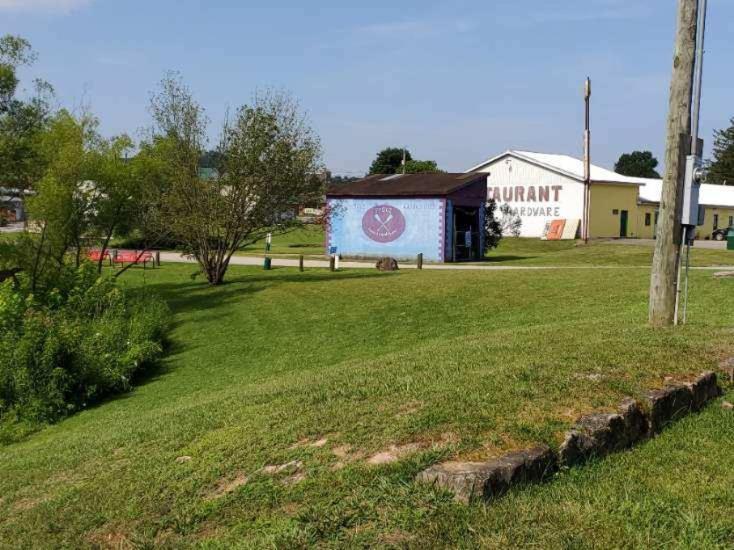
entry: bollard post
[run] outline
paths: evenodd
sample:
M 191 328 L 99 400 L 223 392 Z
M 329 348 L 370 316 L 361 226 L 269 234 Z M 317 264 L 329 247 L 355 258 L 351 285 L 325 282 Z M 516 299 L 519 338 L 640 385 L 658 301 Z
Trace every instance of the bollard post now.
M 335 257 L 336 256 L 332 255 L 330 257 L 330 263 L 329 268 L 331 272 L 335 271 Z
M 299 255 L 299 271 L 302 272 L 304 271 L 304 257 L 301 253 L 301 255 Z
M 419 253 L 417 257 L 417 269 L 422 270 L 423 268 L 423 253 Z
M 155 263 L 156 267 L 160 267 L 160 251 L 158 250 L 156 250 L 155 255 Z

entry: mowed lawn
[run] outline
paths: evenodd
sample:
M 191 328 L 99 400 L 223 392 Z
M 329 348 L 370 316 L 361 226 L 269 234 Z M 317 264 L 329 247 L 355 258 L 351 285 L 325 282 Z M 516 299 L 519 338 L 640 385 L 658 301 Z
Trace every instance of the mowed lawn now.
M 169 354 L 161 368 L 128 394 L 99 405 L 0 450 L 0 545 L 8 547 L 74 547 L 189 546 L 259 548 L 320 546 L 605 548 L 610 547 L 731 547 L 734 541 L 734 414 L 715 404 L 634 450 L 558 475 L 550 483 L 516 490 L 490 506 L 456 504 L 449 495 L 414 483 L 415 474 L 430 464 L 449 457 L 479 459 L 538 442 L 557 443 L 579 414 L 613 408 L 623 398 L 663 384 L 664 377 L 697 373 L 734 353 L 734 279 L 713 279 L 711 272 L 693 272 L 688 326 L 673 330 L 653 330 L 645 326 L 649 272 L 643 269 L 492 272 L 404 271 L 389 275 L 361 269 L 336 273 L 320 270 L 230 268 L 228 284 L 214 289 L 190 277 L 194 266 L 168 264 L 157 270 L 133 269 L 122 278 L 126 285 L 166 296 L 175 314 Z

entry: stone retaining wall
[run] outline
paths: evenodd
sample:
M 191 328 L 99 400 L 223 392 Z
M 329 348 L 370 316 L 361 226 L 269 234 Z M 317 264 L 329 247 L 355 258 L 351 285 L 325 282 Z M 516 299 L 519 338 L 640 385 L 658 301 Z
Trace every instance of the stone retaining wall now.
M 705 372 L 690 383 L 669 385 L 661 389 L 649 391 L 643 403 L 630 399 L 624 401 L 616 413 L 601 413 L 582 416 L 566 435 L 557 452 L 544 444 L 530 449 L 513 452 L 485 462 L 447 462 L 434 465 L 419 474 L 416 480 L 454 493 L 457 500 L 467 503 L 473 500 L 489 501 L 503 494 L 513 486 L 521 483 L 540 482 L 548 478 L 560 468 L 579 465 L 592 458 L 600 457 L 629 448 L 658 433 L 672 422 L 692 412 L 698 411 L 710 401 L 722 395 L 714 372 Z

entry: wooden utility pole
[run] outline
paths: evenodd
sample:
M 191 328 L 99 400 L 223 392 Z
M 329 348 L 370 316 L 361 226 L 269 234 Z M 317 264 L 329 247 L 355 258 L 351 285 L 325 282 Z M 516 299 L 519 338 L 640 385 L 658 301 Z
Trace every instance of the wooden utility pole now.
M 678 17 L 668 115 L 664 173 L 650 287 L 649 321 L 652 326 L 670 326 L 675 323 L 676 285 L 679 260 L 679 246 L 682 238 L 680 219 L 681 192 L 684 185 L 686 157 L 691 152 L 691 112 L 696 44 L 698 0 L 678 0 Z

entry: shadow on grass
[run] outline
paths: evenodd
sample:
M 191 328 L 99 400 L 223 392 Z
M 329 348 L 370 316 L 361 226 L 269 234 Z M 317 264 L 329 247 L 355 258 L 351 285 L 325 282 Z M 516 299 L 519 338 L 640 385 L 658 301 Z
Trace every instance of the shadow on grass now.
M 489 263 L 503 262 L 510 261 L 527 260 L 536 258 L 538 256 L 530 256 L 508 255 L 496 255 L 485 257 L 483 261 Z
M 218 286 L 210 286 L 202 276 L 192 279 L 185 279 L 178 282 L 148 282 L 138 292 L 142 294 L 154 293 L 160 296 L 166 301 L 173 312 L 177 313 L 188 310 L 200 310 L 216 308 L 223 304 L 282 284 L 325 283 L 344 280 L 367 279 L 397 275 L 393 273 L 384 273 L 359 271 L 334 273 L 319 271 L 294 272 L 293 268 L 281 267 L 274 267 L 271 271 L 248 275 L 237 275 L 227 278 L 224 283 Z M 180 324 L 174 321 L 173 329 Z

